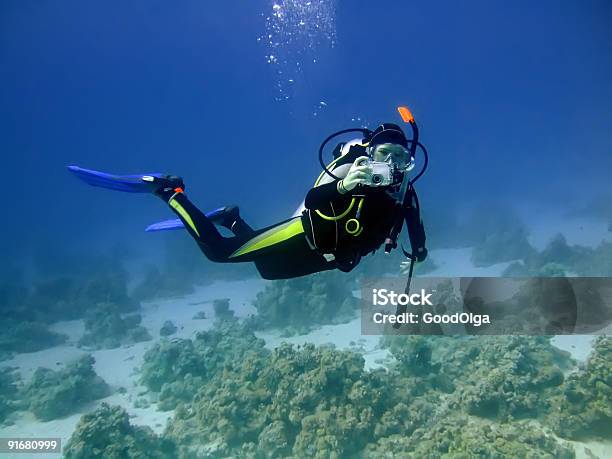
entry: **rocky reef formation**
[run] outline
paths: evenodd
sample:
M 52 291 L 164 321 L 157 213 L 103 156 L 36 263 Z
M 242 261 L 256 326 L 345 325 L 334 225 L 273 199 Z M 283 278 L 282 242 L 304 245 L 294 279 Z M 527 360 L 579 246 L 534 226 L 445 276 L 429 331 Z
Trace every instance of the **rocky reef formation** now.
M 576 333 L 592 333 L 601 331 L 612 322 L 611 290 L 612 284 L 610 280 L 612 276 L 612 243 L 604 241 L 594 248 L 578 246 L 570 246 L 562 235 L 557 235 L 548 245 L 545 249 L 509 266 L 502 275 L 509 277 L 567 277 L 568 281 L 575 296 L 574 319 Z M 570 311 L 569 307 L 565 310 L 547 299 L 539 302 L 538 308 L 554 309 L 555 314 L 566 314 L 565 320 L 560 320 L 567 324 L 571 323 L 572 318 L 567 315 Z M 550 288 L 554 288 L 552 281 L 548 280 L 544 283 Z M 553 327 L 547 334 L 554 334 L 560 332 Z M 564 326 L 564 333 L 568 332 L 568 327 Z M 533 314 L 533 308 L 526 308 Z M 559 318 L 554 320 L 559 323 Z
M 500 262 L 500 258 L 489 249 L 505 240 L 511 241 L 515 249 L 526 249 L 523 236 L 526 232 L 526 226 L 512 206 L 498 202 L 482 202 L 466 206 L 464 202 L 453 207 L 447 203 L 449 197 L 445 197 L 444 201 L 433 206 L 429 205 L 422 209 L 424 222 L 426 227 L 428 243 L 430 247 L 443 248 L 458 248 L 481 247 L 482 258 L 478 254 L 475 260 L 490 264 Z M 520 258 L 511 252 L 502 249 L 503 258 L 514 259 Z
M 368 459 L 400 457 L 410 459 L 430 458 L 435 459 L 458 458 L 512 458 L 575 459 L 575 451 L 568 445 L 561 444 L 552 437 L 543 433 L 540 426 L 523 421 L 510 424 L 501 424 L 460 416 L 449 416 L 426 429 L 420 429 L 409 437 L 399 434 L 384 438 L 375 445 L 369 445 L 363 457 Z
M 4 320 L 0 332 L 0 360 L 10 358 L 16 353 L 25 353 L 34 352 L 59 345 L 65 342 L 67 338 L 65 335 L 54 332 L 48 329 L 46 325 L 40 322 L 23 321 L 18 321 L 11 319 Z
M 162 438 L 148 435 L 143 441 L 149 447 L 148 457 L 164 457 L 164 448 L 177 447 L 170 457 L 312 458 L 447 457 L 501 457 L 574 458 L 574 452 L 568 445 L 547 433 L 552 426 L 557 434 L 568 437 L 585 431 L 608 435 L 604 427 L 609 425 L 610 339 L 598 339 L 594 354 L 582 370 L 564 377 L 574 363 L 568 354 L 552 346 L 549 337 L 501 336 L 394 336 L 383 339 L 395 361 L 385 369 L 366 370 L 362 354 L 327 346 L 282 344 L 270 352 L 254 334 L 251 327 L 234 319 L 218 320 L 214 328 L 198 334 L 194 340 L 161 341 L 146 353 L 140 381 L 154 394 L 160 409 L 176 409 Z M 104 430 L 119 431 L 118 438 L 134 436 L 122 410 L 105 408 L 89 420 L 104 427 L 105 416 L 124 427 Z M 82 452 L 93 443 L 101 454 L 111 454 L 103 440 L 108 433 L 77 437 Z
M 607 336 L 597 337 L 594 345 L 594 349 L 587 362 L 580 370 L 569 375 L 562 387 L 561 393 L 553 399 L 550 420 L 555 431 L 559 436 L 572 439 L 597 438 L 612 439 L 612 338 Z
M 102 335 L 120 334 L 123 326 L 120 315 L 136 311 L 140 305 L 127 294 L 128 275 L 117 260 L 107 256 L 91 256 L 85 255 L 80 259 L 74 259 L 64 254 L 53 257 L 46 253 L 42 261 L 38 260 L 34 270 L 40 271 L 38 277 L 34 277 L 25 283 L 24 276 L 18 274 L 10 274 L 0 281 L 0 303 L 2 307 L 0 314 L 4 326 L 0 334 L 0 359 L 5 359 L 17 353 L 32 352 L 55 346 L 67 340 L 65 336 L 49 330 L 48 325 L 59 321 L 86 318 L 87 336 L 83 338 L 83 343 L 95 348 L 110 346 L 106 344 L 97 344 Z M 126 340 L 131 342 L 143 339 L 145 329 L 131 331 L 131 336 Z M 130 324 L 126 328 L 134 328 Z
M 39 275 L 25 282 L 23 275 L 10 275 L 0 282 L 0 303 L 3 307 L 0 316 L 6 326 L 0 334 L 2 354 L 13 352 L 30 352 L 61 344 L 65 338 L 48 330 L 46 325 L 63 320 L 81 319 L 100 304 L 112 304 L 122 313 L 132 312 L 139 308 L 139 303 L 133 300 L 127 293 L 128 275 L 116 258 L 108 256 L 85 255 L 75 258 L 67 254 L 44 254 L 43 259 L 36 261 L 35 268 Z
M 7 367 L 0 369 L 0 425 L 4 424 L 11 413 L 17 410 L 19 406 L 18 398 L 19 392 L 19 377 L 12 368 Z
M 198 333 L 194 340 L 182 339 L 168 341 L 164 340 L 156 344 L 145 353 L 140 380 L 142 384 L 155 394 L 159 402 L 158 407 L 163 410 L 174 409 L 178 404 L 189 402 L 201 386 L 223 372 L 225 368 L 236 365 L 248 355 L 252 354 L 257 355 L 266 353 L 263 340 L 257 339 L 247 326 L 234 320 L 218 322 L 216 327 L 211 330 Z
M 213 308 L 215 316 L 218 320 L 230 320 L 234 318 L 234 311 L 229 308 L 230 301 L 229 298 L 223 298 L 219 299 L 215 299 L 213 302 Z
M 36 370 L 31 380 L 23 390 L 23 406 L 32 411 L 37 418 L 43 421 L 47 421 L 63 417 L 77 410 L 85 403 L 107 396 L 110 391 L 108 386 L 95 372 L 93 367 L 94 359 L 91 355 L 86 355 L 69 364 L 63 369 L 56 371 L 41 367 Z
M 97 410 L 82 417 L 77 425 L 75 430 L 64 449 L 64 458 L 69 459 L 105 459 L 109 458 L 162 459 L 176 457 L 175 446 L 171 441 L 159 437 L 148 427 L 135 426 L 130 423 L 128 414 L 123 408 L 103 403 Z
M 91 349 L 106 349 L 115 348 L 125 344 L 151 340 L 151 336 L 145 328 L 139 325 L 142 320 L 140 314 L 134 314 L 122 316 L 119 307 L 114 303 L 99 303 L 96 307 L 88 311 L 85 320 L 85 327 L 86 331 L 79 341 L 80 346 Z
M 353 318 L 359 301 L 351 294 L 356 285 L 353 278 L 344 273 L 335 271 L 327 271 L 300 278 L 274 281 L 266 285 L 265 289 L 258 293 L 253 304 L 258 312 L 251 322 L 258 328 L 265 328 L 276 327 L 283 328 L 287 336 L 297 333 L 302 334 L 307 333 L 313 327 L 318 325 L 342 323 Z
M 167 243 L 163 260 L 160 266 L 151 265 L 147 268 L 144 276 L 133 291 L 133 296 L 139 300 L 144 301 L 157 298 L 182 296 L 193 293 L 195 286 L 210 283 L 216 280 L 232 280 L 259 277 L 253 265 L 248 263 L 233 264 L 235 263 L 222 264 L 214 263 L 207 260 L 194 245 L 193 241 L 185 234 L 176 233 L 165 236 Z
M 483 240 L 473 248 L 471 259 L 474 265 L 480 267 L 484 267 L 503 262 L 526 258 L 532 255 L 535 251 L 528 241 L 527 236 L 527 230 L 522 226 L 515 225 L 511 227 L 497 230 L 485 236 Z
M 540 252 L 534 252 L 527 256 L 520 262 L 513 263 L 504 271 L 504 276 L 519 277 L 552 276 L 562 276 L 572 274 L 576 274 L 580 276 L 612 276 L 612 243 L 604 241 L 594 248 L 580 246 L 576 245 L 570 246 L 563 235 L 559 234 Z
M 178 410 L 166 434 L 180 445 L 181 457 L 190 457 L 206 446 L 211 457 L 257 457 L 258 452 L 266 457 L 347 457 L 360 451 L 378 432 L 382 433 L 397 419 L 397 429 L 407 428 L 402 423 L 415 424 L 415 418 L 396 419 L 392 413 L 384 416 L 389 407 L 393 407 L 393 385 L 384 371 L 370 373 L 365 371 L 363 357 L 356 353 L 308 344 L 302 348 L 284 344 L 267 356 L 250 354 L 239 364 L 224 371 L 219 377 L 204 384 L 189 406 Z
M 193 283 L 183 277 L 174 268 L 179 264 L 173 263 L 163 271 L 158 267 L 154 266 L 150 266 L 147 270 L 143 278 L 135 288 L 133 292 L 134 297 L 142 301 L 151 300 L 156 298 L 173 297 L 177 297 L 189 294 L 194 291 Z
M 160 336 L 169 336 L 175 334 L 178 329 L 176 325 L 171 321 L 167 320 L 169 321 L 165 321 L 161 328 L 159 332 Z
M 484 344 L 472 339 L 411 337 L 402 344 L 400 340 L 407 337 L 394 337 L 390 345 L 398 364 L 389 370 L 365 371 L 362 355 L 327 347 L 281 345 L 270 354 L 249 355 L 239 364 L 225 369 L 220 377 L 207 378 L 191 402 L 180 406 L 165 434 L 179 445 L 180 457 L 196 457 L 204 452 L 209 457 L 440 457 L 470 457 L 478 454 L 493 457 L 573 457 L 573 451 L 544 433 L 541 427 L 528 425 L 529 420 L 515 421 L 520 417 L 537 419 L 548 410 L 547 398 L 562 383 L 563 377 L 559 365 L 571 363 L 566 355 L 554 350 L 547 339 L 502 339 Z
M 484 418 L 508 421 L 514 419 L 543 417 L 550 409 L 550 397 L 557 392 L 563 381 L 563 369 L 570 367 L 572 362 L 568 354 L 552 346 L 549 338 L 543 337 L 505 336 L 493 336 L 470 341 L 461 352 L 466 352 L 471 358 L 457 362 L 452 359 L 441 369 L 446 373 L 447 364 L 463 365 L 463 373 L 460 379 L 460 385 L 454 395 L 453 406 L 464 409 L 469 413 Z
M 83 272 L 59 277 L 54 277 L 35 283 L 33 288 L 23 308 L 14 312 L 23 319 L 36 320 L 47 322 L 51 322 L 81 318 L 89 310 L 99 304 L 106 303 L 115 304 L 122 313 L 134 311 L 139 308 L 139 303 L 131 298 L 127 292 L 128 274 L 116 263 L 110 263 L 103 258 L 96 267 L 83 267 Z
M 0 305 L 2 305 L 2 309 L 1 313 L 3 318 L 15 318 L 25 307 L 29 293 L 25 279 L 23 274 L 18 267 L 12 266 L 5 266 L 0 271 Z

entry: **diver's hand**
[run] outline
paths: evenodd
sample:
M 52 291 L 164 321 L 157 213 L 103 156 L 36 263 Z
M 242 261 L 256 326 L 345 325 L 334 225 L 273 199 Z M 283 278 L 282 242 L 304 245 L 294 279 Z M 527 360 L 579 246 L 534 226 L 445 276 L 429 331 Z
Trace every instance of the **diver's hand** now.
M 338 185 L 338 189 L 341 193 L 350 191 L 360 184 L 370 185 L 372 177 L 372 168 L 367 164 L 368 156 L 361 156 L 356 159 L 349 170 L 345 178 L 340 181 Z M 362 162 L 366 164 L 361 165 Z

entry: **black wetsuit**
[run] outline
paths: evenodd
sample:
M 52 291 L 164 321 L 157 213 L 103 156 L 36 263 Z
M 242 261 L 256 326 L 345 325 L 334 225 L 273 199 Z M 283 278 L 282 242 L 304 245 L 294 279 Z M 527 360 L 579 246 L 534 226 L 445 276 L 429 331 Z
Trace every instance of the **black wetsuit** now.
M 212 222 L 182 193 L 176 193 L 166 198 L 170 206 L 180 218 L 207 258 L 212 261 L 224 263 L 241 262 L 254 262 L 261 276 L 266 279 L 279 279 L 296 277 L 330 269 L 351 270 L 359 263 L 361 257 L 378 249 L 383 243 L 397 222 L 408 215 L 401 205 L 381 187 L 358 186 L 347 194 L 340 194 L 337 189 L 337 180 L 314 187 L 308 192 L 305 201 L 306 210 L 301 215 L 262 229 L 254 230 L 239 218 L 232 227 L 233 237 L 223 237 Z M 336 161 L 335 166 L 351 163 L 363 152 L 357 149 Z M 348 229 L 359 228 L 353 235 L 347 231 L 347 221 L 354 218 L 358 223 L 349 224 Z

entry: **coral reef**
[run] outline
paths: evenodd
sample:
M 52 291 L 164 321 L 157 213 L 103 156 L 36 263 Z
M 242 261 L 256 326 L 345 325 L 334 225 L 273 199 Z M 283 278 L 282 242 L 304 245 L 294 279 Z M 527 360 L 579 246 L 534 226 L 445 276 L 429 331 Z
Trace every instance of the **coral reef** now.
M 145 353 L 140 380 L 143 385 L 153 392 L 158 394 L 159 408 L 163 410 L 173 409 L 180 403 L 189 402 L 200 387 L 207 381 L 222 373 L 225 368 L 236 364 L 244 359 L 246 355 L 255 355 L 266 354 L 263 340 L 258 339 L 247 326 L 236 321 L 219 321 L 214 329 L 198 333 L 194 340 L 180 339 L 169 341 L 164 340 L 156 344 Z
M 475 416 L 501 421 L 519 418 L 539 418 L 550 411 L 550 396 L 558 392 L 563 381 L 563 371 L 574 364 L 568 353 L 555 348 L 547 337 L 504 336 L 456 337 L 392 336 L 383 338 L 383 345 L 387 346 L 397 362 L 396 368 L 403 376 L 416 378 L 410 386 L 414 394 L 417 387 L 425 387 L 429 390 L 452 393 L 448 401 L 450 406 L 459 411 L 464 411 Z
M 20 312 L 24 310 L 29 292 L 22 274 L 18 268 L 10 269 L 10 267 L 4 267 L 0 273 L 0 305 L 2 305 L 2 309 L 1 313 L 4 320 L 11 318 L 21 316 Z
M 0 360 L 10 358 L 16 353 L 25 353 L 34 352 L 59 345 L 65 342 L 67 338 L 66 336 L 49 330 L 44 323 L 27 321 L 23 322 L 10 319 L 5 319 L 0 330 Z
M 102 398 L 109 394 L 109 389 L 107 385 L 95 372 L 93 366 L 95 359 L 90 355 L 86 355 L 69 364 L 63 369 L 56 371 L 45 368 L 38 368 L 24 390 L 23 398 L 25 403 L 38 419 L 46 421 L 63 417 L 73 412 L 86 402 Z
M 389 348 L 390 353 L 397 361 L 399 371 L 404 374 L 427 374 L 439 371 L 440 365 L 432 363 L 432 347 L 431 340 L 425 336 L 384 336 L 383 341 L 384 345 Z
M 0 425 L 4 424 L 7 420 L 8 416 L 18 408 L 18 397 L 19 389 L 18 385 L 19 381 L 19 376 L 15 372 L 13 368 L 8 367 L 0 369 Z
M 602 241 L 598 246 L 587 251 L 587 256 L 584 257 L 576 263 L 576 273 L 581 276 L 605 276 L 609 277 L 612 276 L 612 242 Z
M 220 299 L 215 299 L 213 302 L 213 308 L 215 316 L 218 320 L 230 320 L 234 318 L 234 311 L 229 308 L 230 301 L 229 298 L 224 298 Z
M 139 304 L 127 295 L 127 273 L 115 263 L 114 265 L 101 264 L 98 269 L 94 269 L 90 272 L 84 268 L 84 272 L 65 277 L 53 278 L 36 283 L 24 307 L 20 312 L 23 318 L 28 318 L 40 321 L 51 322 L 81 318 L 90 309 L 101 303 L 111 303 L 116 305 L 121 312 L 130 312 L 139 308 Z
M 259 314 L 253 318 L 253 322 L 258 328 L 277 327 L 282 328 L 289 334 L 296 333 L 307 333 L 313 326 L 346 322 L 354 317 L 358 301 L 351 293 L 354 286 L 353 279 L 343 273 L 334 271 L 328 271 L 294 279 L 273 281 L 268 284 L 263 291 L 258 293 L 253 303 Z
M 506 270 L 503 276 L 517 277 L 562 276 L 570 273 L 574 273 L 580 276 L 612 276 L 612 243 L 603 240 L 597 247 L 592 248 L 574 245 L 570 246 L 563 235 L 559 234 L 540 252 L 534 252 L 525 257 L 521 262 L 512 263 Z
M 408 341 L 401 354 L 407 356 L 399 365 L 405 366 L 403 374 L 381 370 L 365 372 L 363 359 L 359 354 L 306 344 L 302 347 L 283 344 L 269 356 L 248 356 L 239 366 L 225 371 L 222 378 L 207 381 L 190 404 L 178 409 L 165 434 L 179 445 L 180 457 L 194 457 L 206 447 L 210 457 L 415 457 L 551 457 L 572 458 L 574 452 L 525 422 L 506 424 L 465 414 L 461 407 L 453 406 L 454 386 L 442 387 L 448 394 L 427 383 L 426 376 L 441 372 L 442 362 L 432 363 L 431 345 L 425 337 Z M 485 369 L 473 379 L 466 376 L 484 363 L 471 351 L 473 364 L 466 367 L 464 358 L 454 364 L 454 371 L 469 379 L 464 386 L 472 384 L 494 366 L 493 358 L 507 342 L 500 342 L 499 347 L 491 350 Z M 536 385 L 545 386 L 555 378 L 538 375 Z M 450 354 L 453 346 L 449 345 L 443 353 Z M 412 351 L 419 354 L 411 358 L 407 355 Z M 396 352 L 401 348 L 398 342 L 394 343 Z M 519 381 L 518 375 L 511 383 Z
M 190 401 L 200 385 L 202 384 L 207 373 L 206 363 L 195 347 L 192 340 L 183 340 L 163 341 L 156 344 L 145 353 L 140 382 L 157 395 L 160 410 L 167 410 L 174 409 L 178 403 Z
M 572 362 L 568 354 L 553 347 L 548 337 L 494 336 L 485 338 L 481 336 L 478 341 L 471 341 L 472 345 L 482 349 L 478 354 L 472 349 L 473 359 L 469 362 L 462 362 L 465 367 L 463 376 L 460 380 L 461 384 L 454 396 L 454 406 L 465 408 L 468 413 L 481 417 L 505 421 L 518 418 L 535 418 L 543 415 L 549 411 L 550 396 L 556 392 L 563 381 L 563 368 L 571 366 Z
M 149 427 L 134 426 L 130 423 L 128 414 L 123 408 L 103 403 L 96 411 L 82 416 L 77 425 L 75 430 L 64 449 L 64 458 L 69 459 L 91 459 L 122 458 L 145 459 L 163 459 L 176 457 L 175 446 L 170 440 L 158 437 Z
M 489 315 L 492 319 L 490 324 L 478 325 L 466 324 L 465 329 L 471 334 L 495 335 L 512 334 L 545 335 L 570 334 L 576 331 L 578 311 L 578 301 L 570 279 L 563 277 L 537 278 L 524 278 L 517 281 L 506 279 L 493 280 L 484 278 L 475 278 L 465 284 L 463 295 L 463 308 L 465 312 Z M 500 298 L 505 289 L 513 295 Z
M 142 301 L 157 298 L 183 296 L 194 292 L 193 282 L 189 281 L 178 273 L 171 270 L 178 265 L 173 263 L 165 267 L 163 273 L 157 266 L 150 266 L 146 272 L 143 279 L 135 288 L 132 293 L 134 297 Z
M 559 444 L 552 436 L 544 434 L 539 427 L 523 421 L 510 424 L 499 424 L 458 416 L 451 416 L 441 420 L 426 429 L 422 428 L 411 436 L 398 434 L 384 438 L 375 445 L 369 446 L 363 458 L 388 458 L 401 457 L 409 459 L 417 459 L 425 457 L 433 459 L 452 458 L 508 458 L 573 459 L 575 455 L 574 450 L 568 445 Z
M 177 329 L 176 325 L 171 321 L 167 320 L 169 321 L 165 321 L 161 328 L 159 332 L 160 336 L 169 336 L 176 333 Z
M 518 234 L 526 228 L 517 213 L 512 206 L 504 204 L 497 201 L 482 202 L 472 206 L 457 202 L 453 205 L 449 204 L 451 197 L 447 195 L 444 200 L 433 204 L 429 202 L 427 206 L 422 209 L 423 218 L 427 234 L 428 246 L 432 248 L 442 249 L 447 248 L 465 248 L 483 244 L 489 236 L 496 233 Z
M 166 235 L 167 244 L 163 260 L 160 266 L 149 265 L 143 278 L 138 284 L 133 292 L 134 297 L 142 301 L 155 298 L 183 296 L 192 293 L 196 285 L 207 284 L 220 279 L 229 279 L 234 280 L 254 277 L 258 277 L 255 267 L 251 264 L 246 263 L 236 264 L 220 264 L 211 262 L 202 256 L 199 250 L 194 249 L 193 241 L 185 234 L 176 233 Z
M 168 428 L 167 435 L 179 444 L 182 457 L 190 457 L 205 444 L 216 444 L 215 457 L 235 456 L 256 457 L 255 451 L 265 451 L 266 457 L 344 457 L 359 452 L 372 439 L 393 429 L 399 432 L 412 430 L 426 415 L 425 409 L 414 417 L 404 416 L 401 410 L 395 412 L 393 382 L 384 371 L 368 373 L 364 369 L 364 361 L 360 354 L 307 344 L 301 349 L 285 344 L 274 350 L 270 356 L 249 355 L 238 365 L 227 369 L 217 379 L 206 381 L 189 407 L 177 411 L 175 418 Z
M 583 333 L 589 333 L 601 330 L 612 321 L 612 307 L 610 307 L 609 279 L 612 275 L 612 243 L 604 241 L 594 248 L 575 246 L 569 246 L 563 235 L 557 235 L 542 252 L 537 253 L 509 266 L 502 275 L 510 277 L 567 277 L 575 294 L 576 310 L 576 332 Z M 548 300 L 540 304 L 540 308 L 548 306 Z M 566 323 L 571 323 L 570 317 L 566 317 Z M 556 333 L 552 330 L 544 333 Z M 526 309 L 533 313 L 531 308 Z
M 152 339 L 148 332 L 144 327 L 140 326 L 141 318 L 140 314 L 134 314 L 122 317 L 119 307 L 113 303 L 99 303 L 95 308 L 88 311 L 85 320 L 85 326 L 86 332 L 79 341 L 79 345 L 87 348 L 96 349 L 102 349 L 115 348 L 125 344 L 129 344 L 137 342 L 146 341 Z
M 384 342 L 395 358 L 395 364 L 386 369 L 366 371 L 361 354 L 325 346 L 282 344 L 270 352 L 246 324 L 232 319 L 216 321 L 215 328 L 198 334 L 194 340 L 179 339 L 157 343 L 146 353 L 140 381 L 155 395 L 160 409 L 176 409 L 163 437 L 169 447 L 177 445 L 172 457 L 242 457 L 247 458 L 276 457 L 408 457 L 542 457 L 574 458 L 573 451 L 544 432 L 541 422 L 552 419 L 559 403 L 567 403 L 563 397 L 572 377 L 564 382 L 563 372 L 574 364 L 567 354 L 553 347 L 548 337 L 492 336 L 488 337 L 406 336 L 385 337 Z M 590 416 L 586 429 L 607 425 L 604 411 L 610 356 L 609 341 L 599 340 L 596 352 L 587 365 L 588 383 L 577 373 L 577 386 L 592 396 L 574 407 L 576 412 L 597 413 L 599 417 Z M 72 442 L 91 455 L 90 447 L 111 458 L 113 453 L 105 450 L 104 433 L 94 437 L 74 435 Z M 104 426 L 107 418 L 131 432 L 126 416 L 120 409 L 107 407 L 89 419 Z M 160 451 L 159 437 L 147 437 L 151 458 Z M 139 406 L 147 405 L 146 399 L 138 399 Z
M 570 374 L 562 387 L 562 393 L 553 399 L 553 408 L 550 419 L 555 433 L 564 438 L 577 439 L 593 437 L 612 439 L 612 337 L 603 336 L 597 338 L 594 344 L 594 348 L 585 366 L 577 372 Z
M 489 266 L 498 263 L 520 259 L 523 259 L 532 255 L 536 251 L 529 243 L 527 239 L 527 232 L 525 228 L 521 226 L 516 226 L 505 229 L 500 229 L 487 235 L 484 240 L 473 248 L 471 259 L 475 266 L 482 267 Z
M 191 318 L 194 320 L 202 320 L 207 319 L 206 313 L 203 311 L 199 311 Z

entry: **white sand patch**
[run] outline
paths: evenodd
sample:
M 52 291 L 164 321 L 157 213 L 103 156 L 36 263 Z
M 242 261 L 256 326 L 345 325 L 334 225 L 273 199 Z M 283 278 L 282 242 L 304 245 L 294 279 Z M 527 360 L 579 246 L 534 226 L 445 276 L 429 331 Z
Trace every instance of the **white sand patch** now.
M 608 459 L 612 458 L 612 442 L 604 442 L 590 441 L 582 442 L 570 441 L 569 443 L 573 446 L 576 452 L 576 459 Z
M 557 335 L 552 340 L 552 344 L 558 348 L 569 352 L 573 358 L 580 362 L 585 362 L 587 359 L 592 349 L 593 343 L 596 337 L 589 335 Z

